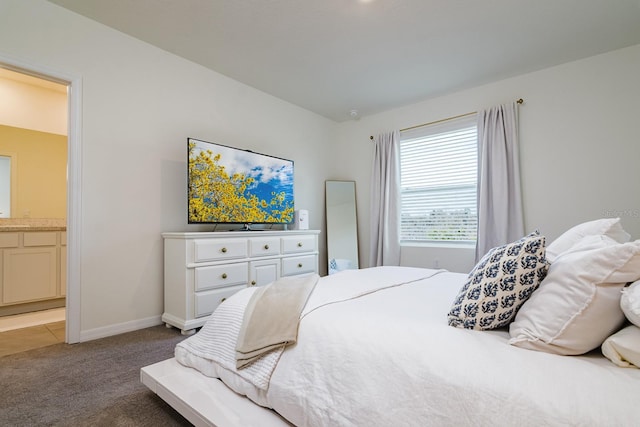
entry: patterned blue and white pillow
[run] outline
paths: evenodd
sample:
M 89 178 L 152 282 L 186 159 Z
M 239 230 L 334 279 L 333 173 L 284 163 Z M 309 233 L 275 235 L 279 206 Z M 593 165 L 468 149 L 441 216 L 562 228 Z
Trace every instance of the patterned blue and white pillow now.
M 545 238 L 536 231 L 514 242 L 490 250 L 473 269 L 470 273 L 468 279 L 458 294 L 448 315 L 448 324 L 455 327 L 479 330 L 494 329 L 508 325 L 513 319 L 520 307 L 538 287 L 547 272 L 549 265 L 545 257 Z

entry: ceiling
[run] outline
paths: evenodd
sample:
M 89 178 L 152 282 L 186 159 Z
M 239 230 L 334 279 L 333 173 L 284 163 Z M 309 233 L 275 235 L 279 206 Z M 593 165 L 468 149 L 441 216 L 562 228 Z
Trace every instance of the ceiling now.
M 260 0 L 48 0 L 54 3 L 277 97 L 336 121 L 352 120 L 354 109 L 360 117 L 445 94 L 640 43 L 640 0 Z

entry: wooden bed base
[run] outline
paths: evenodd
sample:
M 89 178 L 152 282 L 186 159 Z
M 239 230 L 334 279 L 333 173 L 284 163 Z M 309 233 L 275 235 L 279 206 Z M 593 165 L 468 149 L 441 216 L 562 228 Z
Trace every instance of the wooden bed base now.
M 182 365 L 173 358 L 141 368 L 141 382 L 166 402 L 195 426 L 235 427 L 240 426 L 279 427 L 293 426 L 272 410 L 257 405 L 245 397 L 237 394 L 230 389 L 219 379 L 206 377 L 196 370 Z

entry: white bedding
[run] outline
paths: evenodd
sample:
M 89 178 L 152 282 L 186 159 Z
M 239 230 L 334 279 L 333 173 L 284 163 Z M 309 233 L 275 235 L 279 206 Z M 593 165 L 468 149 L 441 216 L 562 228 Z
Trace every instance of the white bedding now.
M 236 368 L 236 345 L 243 321 L 243 314 L 256 288 L 247 288 L 235 294 L 217 309 L 211 316 L 198 334 L 178 344 L 175 351 L 176 359 L 185 366 L 192 367 L 209 376 L 223 379 L 234 391 L 247 396 L 262 406 L 270 406 L 265 395 L 268 388 L 271 376 L 286 346 L 270 352 L 241 370 Z M 391 287 L 400 286 L 436 275 L 445 271 L 441 270 L 413 269 L 401 270 L 404 274 L 399 274 L 396 268 L 353 270 L 325 279 L 311 295 L 300 316 L 301 319 L 324 306 L 340 303 Z
M 236 391 L 267 407 L 271 407 L 297 426 L 380 426 L 401 425 L 438 426 L 457 425 L 492 426 L 497 425 L 542 426 L 637 426 L 640 419 L 640 369 L 619 368 L 597 352 L 582 356 L 560 356 L 509 346 L 507 330 L 477 331 L 454 328 L 447 325 L 447 312 L 467 275 L 401 267 L 380 267 L 375 269 L 350 270 L 322 278 L 312 296 L 318 309 L 307 311 L 300 324 L 297 343 L 283 351 L 271 376 L 267 391 L 262 390 L 230 370 L 209 361 L 208 374 L 219 377 Z M 360 275 L 382 282 L 392 277 L 395 283 L 412 282 L 382 289 L 336 303 L 319 303 L 331 299 L 332 290 L 326 285 L 344 274 L 350 281 Z M 352 287 L 366 289 L 368 284 L 359 282 Z M 344 296 L 349 293 L 342 287 L 333 287 Z M 203 358 L 198 358 L 199 365 L 206 363 Z M 428 278 L 414 281 L 420 275 Z

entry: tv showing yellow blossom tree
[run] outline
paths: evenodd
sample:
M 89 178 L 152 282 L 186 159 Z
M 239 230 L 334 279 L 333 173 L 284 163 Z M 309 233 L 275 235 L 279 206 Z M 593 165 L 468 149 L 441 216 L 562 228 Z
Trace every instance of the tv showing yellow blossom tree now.
M 293 161 L 190 138 L 188 142 L 188 223 L 241 223 L 245 224 L 286 223 L 292 222 L 294 213 L 293 186 Z

